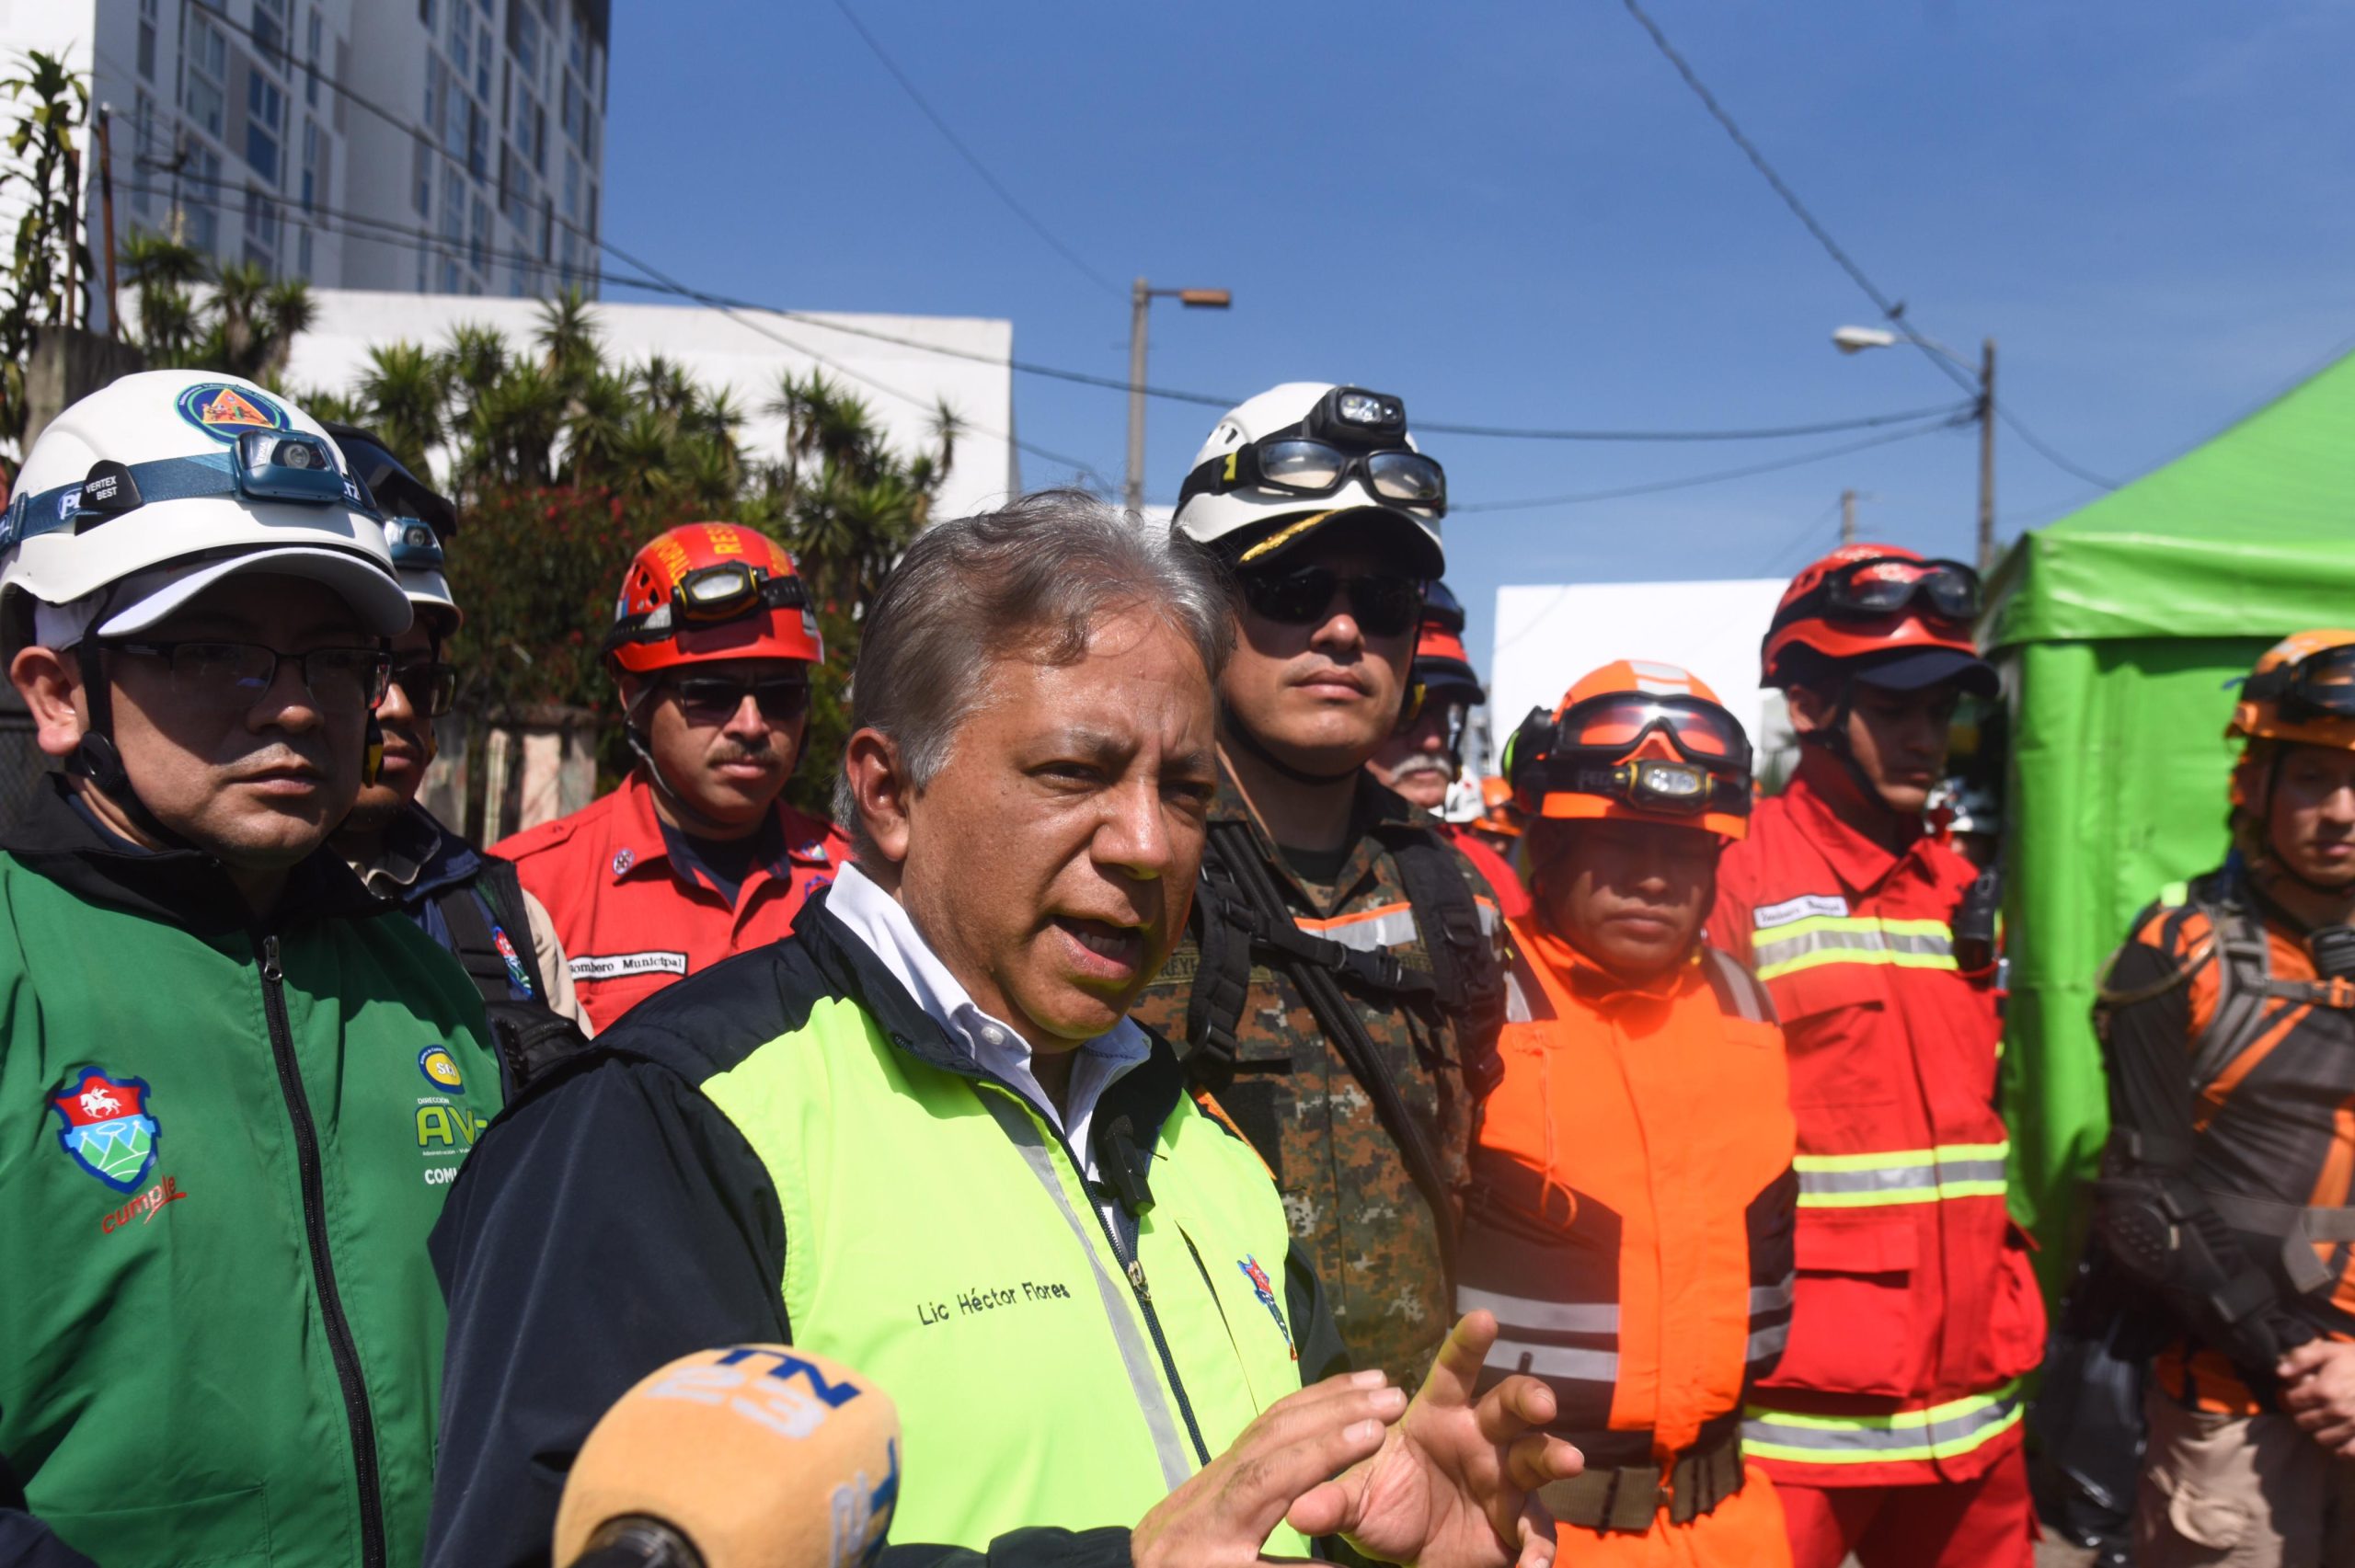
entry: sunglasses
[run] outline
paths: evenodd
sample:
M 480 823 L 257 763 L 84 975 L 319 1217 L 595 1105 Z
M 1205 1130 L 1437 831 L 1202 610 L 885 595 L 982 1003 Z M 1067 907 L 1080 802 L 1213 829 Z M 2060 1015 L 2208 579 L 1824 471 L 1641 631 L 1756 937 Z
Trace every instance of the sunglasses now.
M 752 697 L 763 717 L 772 726 L 787 725 L 801 719 L 809 712 L 811 697 L 810 683 L 805 678 L 779 676 L 752 680 L 707 676 L 690 676 L 672 680 L 667 685 L 688 723 L 701 727 L 727 724 L 741 709 L 745 698 Z
M 1399 636 L 1414 629 L 1420 618 L 1425 586 L 1418 578 L 1396 574 L 1372 574 L 1345 578 L 1329 567 L 1310 565 L 1287 572 L 1245 572 L 1240 578 L 1241 596 L 1255 614 L 1284 625 L 1317 625 L 1327 619 L 1337 592 L 1346 593 L 1350 613 L 1367 635 L 1379 637 Z
M 390 681 L 400 688 L 411 710 L 419 718 L 432 719 L 445 715 L 454 706 L 458 673 L 454 664 L 430 661 L 395 663 L 390 673 Z

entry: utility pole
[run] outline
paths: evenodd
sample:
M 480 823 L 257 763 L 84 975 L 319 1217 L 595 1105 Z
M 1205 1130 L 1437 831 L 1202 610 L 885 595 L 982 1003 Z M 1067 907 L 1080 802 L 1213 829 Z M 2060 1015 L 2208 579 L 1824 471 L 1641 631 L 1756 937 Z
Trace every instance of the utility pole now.
M 104 234 L 104 279 L 109 337 L 120 341 L 121 333 L 119 311 L 116 238 L 110 146 L 110 107 L 103 102 L 98 109 L 97 133 L 102 200 L 102 219 Z
M 1840 540 L 1842 546 L 1851 545 L 1856 542 L 1856 518 L 1855 511 L 1857 494 L 1852 487 L 1842 492 L 1841 500 L 1842 516 Z
M 1145 374 L 1147 352 L 1147 328 L 1150 302 L 1156 297 L 1176 297 L 1187 308 L 1228 309 L 1231 304 L 1231 292 L 1222 289 L 1155 289 L 1141 276 L 1132 283 L 1132 337 L 1130 361 L 1127 461 L 1123 504 L 1128 510 L 1142 515 L 1143 504 L 1143 473 L 1145 459 Z
M 1995 560 L 1994 465 L 1996 411 L 1996 340 L 1991 337 L 1983 338 L 1978 418 L 1981 426 L 1978 509 L 1978 568 L 1982 575 L 1992 572 Z

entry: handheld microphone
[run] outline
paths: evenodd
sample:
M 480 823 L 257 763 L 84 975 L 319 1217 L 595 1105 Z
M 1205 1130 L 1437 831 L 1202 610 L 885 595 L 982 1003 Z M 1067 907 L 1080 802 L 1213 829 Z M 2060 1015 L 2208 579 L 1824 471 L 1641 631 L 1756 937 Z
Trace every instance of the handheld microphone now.
M 750 1345 L 698 1352 L 668 1364 L 637 1384 L 599 1420 L 578 1455 L 562 1495 L 554 1535 L 553 1562 L 571 1568 L 871 1568 L 885 1541 L 899 1487 L 898 1418 L 891 1399 L 862 1376 L 821 1356 L 787 1346 Z

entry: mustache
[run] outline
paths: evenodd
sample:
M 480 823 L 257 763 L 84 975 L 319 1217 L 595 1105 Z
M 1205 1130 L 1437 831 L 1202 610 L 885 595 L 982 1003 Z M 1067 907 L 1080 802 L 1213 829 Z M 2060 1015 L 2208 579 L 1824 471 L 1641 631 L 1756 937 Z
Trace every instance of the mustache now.
M 1436 773 L 1452 780 L 1457 772 L 1443 757 L 1434 757 L 1419 753 L 1397 765 L 1391 775 L 1396 779 L 1402 779 L 1426 773 Z

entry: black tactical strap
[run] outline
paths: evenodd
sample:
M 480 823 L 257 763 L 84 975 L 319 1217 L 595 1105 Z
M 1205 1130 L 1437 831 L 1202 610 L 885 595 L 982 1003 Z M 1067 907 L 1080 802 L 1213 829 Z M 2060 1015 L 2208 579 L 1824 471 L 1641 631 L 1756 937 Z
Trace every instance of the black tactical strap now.
M 1705 1431 L 1702 1442 L 1676 1455 L 1665 1475 L 1657 1464 L 1639 1464 L 1588 1469 L 1577 1477 L 1545 1484 L 1537 1494 L 1558 1521 L 1582 1529 L 1624 1533 L 1648 1533 L 1663 1505 L 1669 1510 L 1670 1523 L 1682 1525 L 1714 1511 L 1724 1500 L 1740 1492 L 1744 1481 L 1739 1431 L 1723 1431 L 1713 1438 Z
M 452 938 L 453 951 L 486 1002 L 513 1001 L 516 986 L 506 958 L 498 946 L 490 915 L 473 882 L 445 888 L 433 897 Z M 524 972 L 533 981 L 529 989 L 536 994 L 537 978 L 528 967 Z M 513 932 L 509 930 L 509 940 L 513 943 Z M 523 948 L 517 947 L 519 959 Z M 508 930 L 503 921 L 500 929 Z
M 1268 945 L 1271 965 L 1286 970 L 1322 1029 L 1373 1103 L 1378 1118 L 1435 1218 L 1440 1240 L 1442 1269 L 1452 1289 L 1454 1274 L 1455 1227 L 1449 1190 L 1440 1163 L 1405 1104 L 1354 1005 L 1341 989 L 1335 971 L 1308 957 L 1309 947 L 1280 941 Z M 1238 896 L 1226 907 L 1246 912 L 1255 937 L 1285 930 L 1299 935 L 1271 872 L 1260 856 L 1247 824 L 1223 821 L 1211 826 L 1203 855 L 1203 889 L 1223 885 Z
M 1376 830 L 1399 869 L 1408 903 L 1430 958 L 1438 1004 L 1456 1025 L 1457 1043 L 1466 1082 L 1476 1099 L 1485 1098 L 1503 1077 L 1503 1066 L 1496 1048 L 1506 1013 L 1504 975 L 1489 936 L 1482 926 L 1477 903 L 1445 842 L 1431 830 L 1397 824 Z

